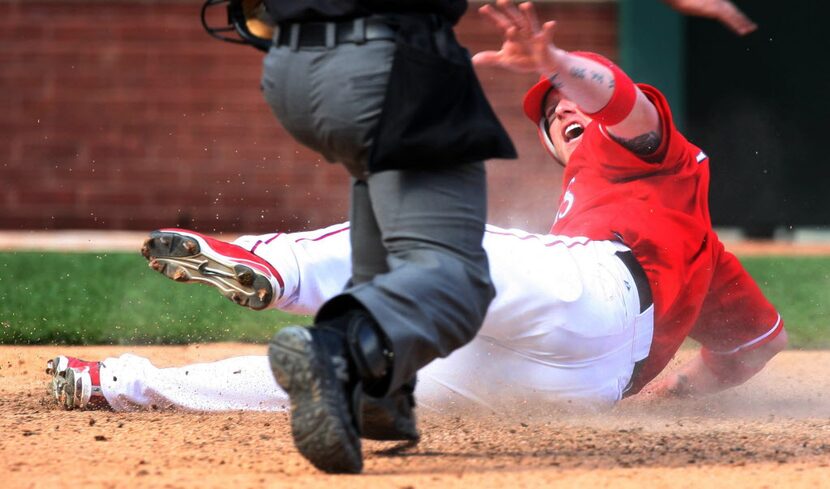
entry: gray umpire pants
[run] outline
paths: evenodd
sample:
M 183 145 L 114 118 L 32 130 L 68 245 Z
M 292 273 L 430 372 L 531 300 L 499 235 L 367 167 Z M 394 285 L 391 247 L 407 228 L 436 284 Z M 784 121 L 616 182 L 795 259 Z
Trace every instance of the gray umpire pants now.
M 352 175 L 351 211 L 352 279 L 342 294 L 321 308 L 330 315 L 335 305 L 355 300 L 372 314 L 392 345 L 395 360 L 388 393 L 412 380 L 418 370 L 434 359 L 445 356 L 473 339 L 480 327 L 489 304 L 495 294 L 482 241 L 486 218 L 486 176 L 483 162 L 464 164 L 429 162 L 429 170 L 390 170 L 369 174 L 365 164 L 381 112 L 395 49 L 393 41 L 378 40 L 359 45 L 346 43 L 331 47 L 298 48 L 273 47 L 265 58 L 262 85 L 265 98 L 280 122 L 298 141 L 322 154 L 328 161 L 343 163 Z

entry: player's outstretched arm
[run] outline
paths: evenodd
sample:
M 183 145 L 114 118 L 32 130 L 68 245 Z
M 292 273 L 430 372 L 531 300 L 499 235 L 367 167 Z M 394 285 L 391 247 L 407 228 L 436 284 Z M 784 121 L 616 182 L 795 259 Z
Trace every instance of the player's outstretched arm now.
M 677 372 L 673 372 L 653 385 L 646 386 L 643 392 L 643 397 L 660 398 L 684 398 L 695 397 L 715 393 L 742 384 L 761 371 L 768 361 L 778 353 L 786 348 L 788 341 L 786 330 L 782 329 L 775 338 L 762 346 L 751 351 L 741 352 L 723 358 L 720 363 L 713 370 L 711 360 L 709 366 L 700 353 L 681 367 Z
M 480 12 L 503 32 L 504 40 L 500 51 L 483 51 L 473 56 L 473 61 L 477 66 L 496 67 L 519 73 L 537 73 L 548 78 L 553 86 L 566 98 L 577 104 L 582 111 L 606 125 L 610 133 L 620 139 L 623 144 L 631 139 L 653 135 L 659 144 L 660 134 L 660 120 L 656 108 L 619 68 L 610 68 L 596 61 L 558 48 L 554 42 L 556 22 L 552 21 L 541 23 L 531 2 L 524 2 L 517 7 L 511 0 L 499 0 L 493 5 L 489 4 L 481 7 Z

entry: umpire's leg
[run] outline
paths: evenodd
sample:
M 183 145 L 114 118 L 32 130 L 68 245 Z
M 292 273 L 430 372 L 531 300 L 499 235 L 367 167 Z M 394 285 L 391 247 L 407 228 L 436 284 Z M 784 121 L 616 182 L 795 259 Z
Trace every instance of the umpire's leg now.
M 393 391 L 411 379 L 419 369 L 437 357 L 443 357 L 470 341 L 478 331 L 495 292 L 490 279 L 487 259 L 482 243 L 486 219 L 486 175 L 483 163 L 472 163 L 435 170 L 399 170 L 379 172 L 368 177 L 368 185 L 372 208 L 381 233 L 390 271 L 377 276 L 369 282 L 354 285 L 343 293 L 353 297 L 370 312 L 388 338 L 394 353 L 392 370 L 387 392 Z M 352 244 L 358 248 L 362 244 L 357 241 Z
M 382 235 L 372 209 L 368 183 L 364 180 L 359 180 L 352 178 L 350 216 L 350 228 L 352 275 L 350 281 L 350 286 L 356 285 L 370 281 L 376 276 L 388 272 L 387 252 L 383 245 Z

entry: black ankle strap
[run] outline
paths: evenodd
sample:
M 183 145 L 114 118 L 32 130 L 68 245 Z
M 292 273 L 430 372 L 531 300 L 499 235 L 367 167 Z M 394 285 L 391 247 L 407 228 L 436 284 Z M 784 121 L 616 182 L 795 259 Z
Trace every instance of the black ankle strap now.
M 363 380 L 365 388 L 387 379 L 391 370 L 393 354 L 386 338 L 373 318 L 366 311 L 355 311 L 350 314 L 349 322 L 346 334 L 347 342 L 359 376 Z

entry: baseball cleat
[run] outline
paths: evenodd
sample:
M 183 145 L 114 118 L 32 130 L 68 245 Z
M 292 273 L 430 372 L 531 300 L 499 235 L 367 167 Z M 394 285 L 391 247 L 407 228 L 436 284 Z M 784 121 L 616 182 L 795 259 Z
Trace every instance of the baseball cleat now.
M 58 356 L 51 360 L 47 361 L 46 373 L 53 376 L 47 388 L 51 396 L 60 404 L 67 409 L 83 409 L 89 407 L 101 407 L 107 404 L 101 390 L 100 383 L 100 362 L 85 361 L 74 357 Z
M 208 284 L 218 289 L 223 296 L 240 305 L 256 310 L 264 309 L 281 296 L 283 289 L 283 280 L 279 273 L 263 259 L 239 246 L 211 238 L 192 231 L 171 228 L 153 231 L 143 245 L 141 253 L 148 261 L 151 268 L 178 282 L 192 282 Z
M 362 469 L 361 441 L 350 411 L 353 387 L 350 387 L 347 359 L 340 355 L 332 355 L 327 348 L 320 331 L 297 326 L 290 326 L 279 331 L 270 342 L 268 355 L 273 375 L 279 384 L 289 395 L 291 403 L 291 424 L 293 439 L 300 453 L 320 470 L 330 473 L 359 473 Z
M 61 398 L 64 408 L 68 410 L 77 409 L 83 409 L 89 404 L 93 390 L 91 376 L 88 368 L 79 369 L 69 368 L 66 372 L 66 380 L 64 384 Z
M 56 401 L 60 401 L 61 396 L 65 382 L 66 371 L 68 368 L 69 358 L 65 356 L 59 356 L 47 361 L 46 369 L 46 373 L 52 377 L 47 387 L 48 392 Z
M 67 370 L 71 368 L 84 368 L 97 369 L 99 362 L 86 361 L 78 358 L 60 355 L 52 359 L 47 361 L 46 368 L 46 373 L 52 377 L 52 378 L 47 388 L 49 392 L 56 400 L 60 399 L 65 382 Z

